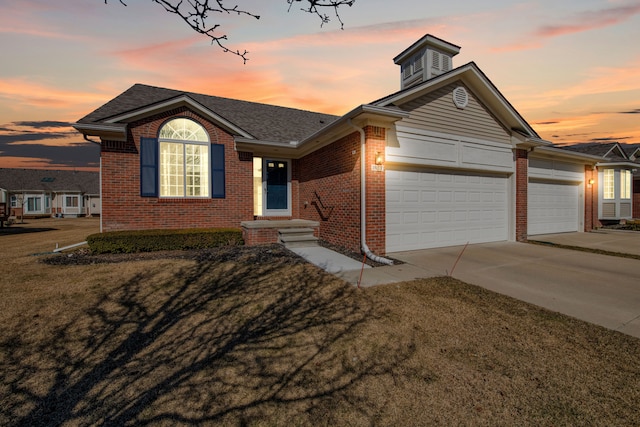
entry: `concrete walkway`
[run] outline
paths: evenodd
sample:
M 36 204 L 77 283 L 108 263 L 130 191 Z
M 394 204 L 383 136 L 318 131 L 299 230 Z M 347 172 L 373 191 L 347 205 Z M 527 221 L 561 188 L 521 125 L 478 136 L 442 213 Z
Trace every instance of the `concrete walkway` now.
M 330 273 L 340 276 L 349 272 L 357 272 L 359 274 L 362 267 L 362 263 L 336 252 L 320 246 L 312 246 L 299 248 L 293 247 L 287 248 L 291 251 L 304 258 L 309 262 L 321 268 Z M 367 264 L 363 268 L 372 269 Z
M 454 278 L 527 302 L 640 338 L 640 260 L 591 253 L 532 244 L 509 242 L 494 243 L 445 248 L 393 253 L 388 256 L 401 260 L 406 264 L 365 269 L 361 286 L 370 286 L 452 274 Z M 633 232 L 608 231 L 604 233 L 573 233 L 544 236 L 544 240 L 558 243 L 620 252 L 635 253 L 640 237 L 640 233 Z M 356 284 L 361 271 L 345 269 L 336 274 L 351 283 Z

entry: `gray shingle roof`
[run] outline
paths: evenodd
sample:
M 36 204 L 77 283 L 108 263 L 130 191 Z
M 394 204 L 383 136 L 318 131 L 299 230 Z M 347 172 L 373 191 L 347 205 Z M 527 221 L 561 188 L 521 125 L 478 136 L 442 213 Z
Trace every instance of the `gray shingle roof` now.
M 109 119 L 150 106 L 183 96 L 187 96 L 260 140 L 280 142 L 299 141 L 339 118 L 338 116 L 264 104 L 162 88 L 140 84 L 136 84 L 115 98 L 81 119 L 77 123 L 92 124 L 100 124 Z
M 60 170 L 20 169 L 0 168 L 0 188 L 6 189 L 10 192 L 27 191 L 62 192 L 75 192 L 99 195 L 99 173 L 95 172 Z
M 619 143 L 588 143 L 565 146 L 561 148 L 595 156 L 600 156 L 609 161 L 628 161 L 629 159 L 625 156 L 621 155 L 619 151 L 614 149 L 618 144 Z

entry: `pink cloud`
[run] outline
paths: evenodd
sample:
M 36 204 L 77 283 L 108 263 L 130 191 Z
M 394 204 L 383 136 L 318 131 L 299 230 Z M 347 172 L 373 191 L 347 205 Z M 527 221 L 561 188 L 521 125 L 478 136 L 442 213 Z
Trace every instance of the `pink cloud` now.
M 614 25 L 627 20 L 640 12 L 640 5 L 628 5 L 609 8 L 598 11 L 590 11 L 581 13 L 574 17 L 567 20 L 568 24 L 543 26 L 534 32 L 534 36 L 545 37 L 554 37 L 578 32 L 582 32 Z

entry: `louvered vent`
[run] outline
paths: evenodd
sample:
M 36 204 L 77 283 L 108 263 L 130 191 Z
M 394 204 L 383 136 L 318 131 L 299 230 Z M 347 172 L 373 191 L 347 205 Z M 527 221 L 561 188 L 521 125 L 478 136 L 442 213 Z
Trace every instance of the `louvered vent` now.
M 467 92 L 465 88 L 461 86 L 457 86 L 453 91 L 453 101 L 456 107 L 460 109 L 464 109 L 468 105 L 469 97 Z
M 451 70 L 451 58 L 447 56 L 443 55 L 442 56 L 442 71 L 446 72 Z
M 432 52 L 432 68 L 437 69 L 435 70 L 440 70 L 440 55 L 436 52 Z
M 632 217 L 632 213 L 631 204 L 629 203 L 621 203 L 620 206 L 620 217 L 624 218 L 628 218 Z
M 612 218 L 616 216 L 616 204 L 614 203 L 603 203 L 602 206 L 602 214 L 603 218 Z
M 423 70 L 423 54 L 420 54 L 416 56 L 413 61 L 414 72 L 418 72 Z

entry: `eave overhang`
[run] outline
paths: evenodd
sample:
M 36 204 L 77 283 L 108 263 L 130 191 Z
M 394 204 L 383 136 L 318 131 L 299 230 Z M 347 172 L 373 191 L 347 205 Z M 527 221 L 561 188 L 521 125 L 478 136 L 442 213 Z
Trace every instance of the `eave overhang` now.
M 596 166 L 601 167 L 627 167 L 633 169 L 638 169 L 640 168 L 640 164 L 638 163 L 633 162 L 629 161 L 608 161 L 604 160 L 604 162 L 600 156 L 599 159 L 600 160 L 596 165 Z
M 393 58 L 394 63 L 399 65 L 409 57 L 415 54 L 415 52 L 429 45 L 433 46 L 452 55 L 452 56 L 458 54 L 461 48 L 460 47 L 432 35 L 427 34 Z
M 552 157 L 555 159 L 563 159 L 569 161 L 576 162 L 588 165 L 595 166 L 602 157 L 593 155 L 572 151 L 552 146 L 538 146 L 531 149 L 530 154 L 537 155 L 544 157 Z
M 307 137 L 301 141 L 279 142 L 263 141 L 240 137 L 235 137 L 236 150 L 252 152 L 256 156 L 278 156 L 296 159 L 303 157 L 333 142 L 342 137 L 355 132 L 354 128 L 349 124 L 350 122 L 360 127 L 370 125 L 389 128 L 397 121 L 407 117 L 408 113 L 398 109 L 376 106 L 367 104 L 358 106 L 346 114 Z
M 84 135 L 89 136 L 99 137 L 103 140 L 126 141 L 127 127 L 126 123 L 99 124 L 75 123 L 71 126 Z

